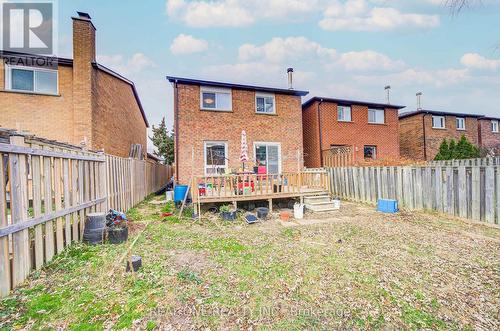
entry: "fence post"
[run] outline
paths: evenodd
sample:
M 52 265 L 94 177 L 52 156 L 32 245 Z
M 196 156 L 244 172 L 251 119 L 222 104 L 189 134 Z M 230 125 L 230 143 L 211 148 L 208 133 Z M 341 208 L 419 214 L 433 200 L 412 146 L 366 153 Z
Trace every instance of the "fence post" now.
M 11 276 L 9 252 L 8 237 L 9 236 L 0 237 L 0 298 L 8 295 L 10 291 L 11 285 Z M 7 170 L 4 167 L 3 155 L 4 154 L 0 153 L 0 229 L 8 225 L 7 216 L 5 212 L 7 208 L 6 197 L 6 191 L 5 174 Z
M 26 156 L 22 154 L 17 154 L 11 153 L 9 156 L 9 165 L 11 177 L 11 216 L 12 224 L 19 223 L 27 219 L 28 215 L 27 184 Z M 27 228 L 16 233 L 12 234 L 13 247 L 12 280 L 12 287 L 16 287 L 24 282 L 29 273 L 30 267 L 29 233 Z M 12 145 L 25 146 L 24 136 L 20 135 L 14 135 L 9 138 Z

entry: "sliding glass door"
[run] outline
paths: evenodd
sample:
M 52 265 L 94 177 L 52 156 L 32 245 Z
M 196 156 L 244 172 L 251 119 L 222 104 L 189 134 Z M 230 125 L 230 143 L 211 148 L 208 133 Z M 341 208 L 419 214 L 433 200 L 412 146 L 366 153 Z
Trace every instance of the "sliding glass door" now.
M 268 174 L 279 174 L 281 171 L 281 148 L 279 143 L 258 142 L 254 144 L 254 150 L 256 161 L 258 166 L 265 166 Z

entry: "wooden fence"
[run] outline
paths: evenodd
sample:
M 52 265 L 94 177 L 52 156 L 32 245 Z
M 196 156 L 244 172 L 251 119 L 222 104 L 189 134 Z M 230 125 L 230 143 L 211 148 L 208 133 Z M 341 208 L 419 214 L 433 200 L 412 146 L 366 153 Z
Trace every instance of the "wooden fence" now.
M 487 165 L 489 166 L 445 166 L 389 167 L 352 167 L 328 168 L 331 193 L 350 200 L 372 203 L 376 203 L 379 198 L 396 199 L 401 207 L 415 210 L 420 209 L 433 210 L 464 218 L 496 224 L 500 224 L 500 166 Z
M 465 159 L 456 160 L 436 161 L 429 161 L 428 164 L 434 166 L 481 166 L 496 165 L 500 165 L 500 155 L 495 157 L 487 157 L 483 158 Z
M 97 153 L 91 153 L 69 145 L 52 143 L 25 137 L 21 135 L 10 134 L 7 139 L 3 138 L 0 143 L 0 297 L 7 295 L 12 289 L 23 283 L 33 269 L 39 270 L 45 263 L 50 261 L 67 246 L 82 239 L 84 220 L 88 213 L 114 208 L 125 211 L 140 201 L 148 194 L 157 190 L 167 182 L 171 175 L 171 168 L 151 162 L 120 158 Z

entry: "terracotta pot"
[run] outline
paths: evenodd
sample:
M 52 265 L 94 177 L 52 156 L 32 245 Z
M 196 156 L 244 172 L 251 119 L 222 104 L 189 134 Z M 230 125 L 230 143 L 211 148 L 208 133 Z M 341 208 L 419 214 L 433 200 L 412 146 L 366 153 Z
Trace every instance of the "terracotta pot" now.
M 285 211 L 281 211 L 283 212 L 280 212 L 280 219 L 283 221 L 288 221 L 290 217 L 290 213 Z

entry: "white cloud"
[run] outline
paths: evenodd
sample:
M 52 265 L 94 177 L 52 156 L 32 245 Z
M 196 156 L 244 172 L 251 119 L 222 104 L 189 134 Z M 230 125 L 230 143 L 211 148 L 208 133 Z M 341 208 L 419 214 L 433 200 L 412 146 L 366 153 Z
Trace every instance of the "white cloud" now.
M 468 68 L 487 70 L 497 70 L 497 68 L 500 68 L 500 59 L 488 59 L 476 53 L 467 53 L 462 56 L 460 60 L 461 64 Z
M 170 47 L 171 52 L 175 55 L 183 55 L 197 53 L 206 51 L 208 48 L 208 42 L 202 39 L 198 39 L 190 35 L 179 34 L 173 41 Z
M 354 51 L 345 53 L 342 54 L 337 62 L 337 64 L 349 71 L 362 70 L 397 70 L 401 69 L 405 67 L 405 62 L 398 60 L 393 60 L 386 55 L 370 50 L 355 52 Z
M 334 31 L 341 30 L 364 31 L 370 31 L 389 30 L 397 28 L 415 27 L 420 28 L 431 28 L 439 26 L 440 20 L 438 15 L 430 15 L 411 13 L 403 13 L 394 8 L 388 7 L 377 7 L 371 8 L 366 0 L 349 0 L 344 3 L 335 0 L 324 12 L 324 18 L 319 22 L 319 26 L 325 30 Z
M 386 71 L 395 70 L 399 70 L 405 67 L 404 62 L 392 59 L 386 55 L 370 50 L 356 52 L 338 53 L 337 50 L 323 46 L 302 36 L 282 38 L 278 37 L 272 39 L 268 42 L 261 45 L 247 44 L 240 46 L 238 59 L 242 62 L 255 61 L 262 61 L 272 63 L 280 63 L 284 65 L 300 61 L 304 62 L 313 67 L 318 66 L 328 69 L 341 69 L 349 71 L 370 70 L 381 70 Z
M 296 37 L 281 38 L 277 37 L 266 43 L 261 46 L 257 46 L 252 44 L 244 44 L 239 49 L 239 59 L 242 61 L 249 61 L 258 59 L 274 63 L 282 62 L 285 60 L 291 60 L 306 59 L 312 57 L 321 58 L 325 58 L 328 60 L 334 59 L 337 54 L 336 50 L 332 48 L 326 48 L 315 42 L 311 41 L 304 37 L 300 36 Z
M 149 68 L 153 68 L 157 65 L 143 53 L 134 53 L 131 58 L 126 59 L 123 55 L 119 54 L 111 55 L 98 55 L 97 58 L 98 62 L 122 75 L 127 75 L 137 73 Z
M 178 18 L 190 27 L 239 27 L 251 25 L 260 20 L 289 19 L 301 19 L 303 14 L 311 13 L 318 8 L 318 4 L 324 0 L 311 0 L 307 1 L 297 0 L 256 0 L 252 1 L 242 0 L 218 0 L 210 1 L 198 0 L 187 2 L 183 0 L 167 0 L 166 6 L 167 14 L 172 18 Z
M 396 85 L 400 87 L 416 86 L 441 88 L 465 82 L 471 78 L 468 73 L 467 69 L 455 69 L 451 68 L 447 69 L 431 70 L 425 70 L 410 68 L 403 71 L 386 75 L 359 75 L 354 77 L 354 80 L 361 83 L 370 84 L 376 84 L 381 85 L 381 82 L 387 82 L 392 85 Z

